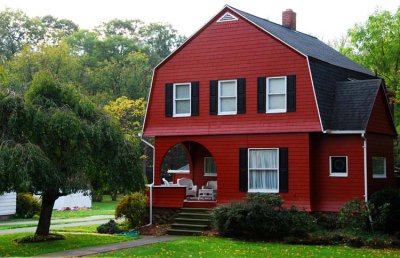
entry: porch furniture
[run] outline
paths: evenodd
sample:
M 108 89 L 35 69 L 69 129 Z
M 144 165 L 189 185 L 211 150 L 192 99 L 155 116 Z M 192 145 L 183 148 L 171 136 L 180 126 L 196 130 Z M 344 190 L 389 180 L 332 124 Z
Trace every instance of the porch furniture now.
M 186 178 L 182 178 L 177 180 L 178 185 L 182 186 L 186 186 L 186 196 L 191 196 L 196 197 L 197 195 L 197 186 L 195 185 L 193 185 L 193 181 L 190 179 Z
M 211 200 L 215 200 L 217 196 L 217 181 L 215 180 L 211 181 L 208 181 L 205 186 L 202 187 L 202 189 L 207 189 L 212 190 L 213 194 L 212 195 L 213 199 Z M 200 192 L 201 188 L 199 191 L 199 195 L 200 197 Z
M 165 186 L 170 186 L 170 183 L 164 178 L 162 178 L 162 180 Z
M 215 199 L 214 195 L 214 191 L 213 189 L 209 189 L 201 188 L 203 189 L 199 189 L 199 198 L 197 199 L 202 200 L 213 200 Z

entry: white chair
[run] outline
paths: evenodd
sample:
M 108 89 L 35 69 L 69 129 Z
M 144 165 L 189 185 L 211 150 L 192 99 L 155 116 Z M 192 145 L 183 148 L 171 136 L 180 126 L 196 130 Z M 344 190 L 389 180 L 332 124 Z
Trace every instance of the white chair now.
M 196 197 L 197 195 L 197 186 L 195 185 L 193 185 L 193 181 L 190 179 L 186 178 L 182 178 L 177 180 L 178 185 L 182 186 L 186 186 L 186 196 L 191 196 Z
M 164 178 L 162 178 L 162 180 L 165 186 L 170 186 L 170 183 Z
M 215 180 L 213 181 L 207 181 L 206 185 L 201 188 L 206 189 L 211 189 L 213 190 L 213 194 L 212 199 L 215 200 L 217 196 L 217 181 Z

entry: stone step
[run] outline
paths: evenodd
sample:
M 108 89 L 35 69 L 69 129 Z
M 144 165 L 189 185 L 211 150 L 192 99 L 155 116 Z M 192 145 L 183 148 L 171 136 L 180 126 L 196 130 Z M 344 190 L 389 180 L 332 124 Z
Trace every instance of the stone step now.
M 168 229 L 167 233 L 171 235 L 201 235 L 202 233 L 202 231 L 197 230 L 193 230 L 177 229 Z
M 200 231 L 205 230 L 210 226 L 206 224 L 188 224 L 174 223 L 172 224 L 171 225 L 171 229 L 177 229 L 192 230 L 196 230 Z
M 185 213 L 193 213 L 191 212 L 198 213 L 204 213 L 211 214 L 212 210 L 208 208 L 181 208 L 181 211 Z
M 185 224 L 197 224 L 210 225 L 211 223 L 211 219 L 205 219 L 187 218 L 178 218 L 180 217 L 175 218 L 175 220 L 176 223 Z
M 181 218 L 191 218 L 206 219 L 210 219 L 211 217 L 211 215 L 206 213 L 202 213 L 186 212 L 182 212 L 178 214 L 178 217 Z

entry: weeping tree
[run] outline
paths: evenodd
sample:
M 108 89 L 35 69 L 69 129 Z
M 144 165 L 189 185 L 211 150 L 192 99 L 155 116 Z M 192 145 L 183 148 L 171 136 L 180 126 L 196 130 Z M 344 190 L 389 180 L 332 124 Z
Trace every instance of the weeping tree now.
M 129 191 L 141 191 L 144 187 L 144 179 L 142 175 L 137 142 L 125 138 L 118 122 L 99 109 L 73 86 L 57 81 L 48 72 L 40 72 L 34 78 L 28 91 L 22 96 L 8 92 L 0 92 L 0 193 L 10 191 L 40 193 L 42 198 L 42 203 L 36 235 L 48 236 L 54 203 L 59 197 L 95 186 L 99 180 L 107 183 L 110 189 L 125 189 Z

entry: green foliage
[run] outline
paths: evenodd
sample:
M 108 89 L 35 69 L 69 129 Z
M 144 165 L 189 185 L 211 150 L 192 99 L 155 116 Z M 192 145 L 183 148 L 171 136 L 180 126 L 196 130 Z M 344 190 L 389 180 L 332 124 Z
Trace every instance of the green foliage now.
M 20 218 L 31 218 L 35 215 L 38 215 L 40 212 L 40 201 L 30 193 L 18 193 L 17 197 L 16 208 L 16 216 Z
M 305 237 L 315 228 L 315 221 L 308 213 L 298 211 L 295 207 L 286 210 L 283 206 L 283 202 L 279 195 L 257 193 L 259 194 L 249 194 L 244 202 L 235 202 L 225 206 L 220 206 L 214 209 L 213 213 L 214 225 L 222 235 L 249 238 L 274 239 L 281 239 L 288 236 Z
M 341 227 L 361 231 L 361 230 L 365 230 L 367 226 L 368 214 L 366 207 L 363 202 L 357 199 L 353 199 L 353 200 L 346 202 L 343 207 L 339 210 L 338 217 L 338 222 Z
M 97 227 L 97 232 L 103 234 L 113 234 L 122 232 L 118 225 L 114 220 L 110 220 L 110 221 Z
M 124 197 L 117 206 L 115 213 L 116 218 L 124 217 L 128 221 L 129 225 L 133 228 L 143 225 L 146 211 L 147 203 L 147 198 L 142 193 L 136 192 Z
M 400 223 L 399 219 L 400 213 L 400 190 L 396 188 L 388 188 L 378 191 L 371 195 L 369 202 L 369 206 L 374 224 L 373 223 L 374 229 L 382 231 L 393 234 L 393 233 L 400 232 Z
M 384 78 L 388 87 L 397 92 L 400 84 L 400 68 L 399 64 L 400 60 L 400 8 L 393 14 L 388 11 L 377 11 L 369 17 L 365 23 L 358 24 L 348 32 L 349 41 L 347 45 L 343 46 L 340 51 L 377 73 Z

